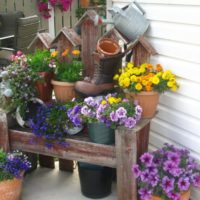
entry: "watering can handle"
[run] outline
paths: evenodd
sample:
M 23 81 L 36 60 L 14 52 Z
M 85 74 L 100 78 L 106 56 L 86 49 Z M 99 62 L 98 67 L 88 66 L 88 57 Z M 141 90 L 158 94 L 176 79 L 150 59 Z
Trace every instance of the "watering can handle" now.
M 145 10 L 136 2 L 134 0 L 133 4 L 134 3 L 136 7 L 140 10 L 143 15 L 145 14 Z

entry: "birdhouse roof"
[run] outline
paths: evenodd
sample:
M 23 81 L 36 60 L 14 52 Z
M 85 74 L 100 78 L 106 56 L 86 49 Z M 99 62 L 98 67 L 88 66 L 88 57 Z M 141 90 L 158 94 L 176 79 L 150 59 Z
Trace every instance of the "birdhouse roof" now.
M 84 20 L 88 18 L 95 22 L 96 17 L 98 17 L 98 15 L 96 11 L 92 10 L 87 10 L 75 25 L 75 27 L 77 27 L 81 25 L 84 21 Z
M 146 40 L 144 36 L 140 36 L 138 39 L 138 42 L 136 43 L 139 43 L 146 49 L 149 54 L 153 55 L 157 54 L 156 50 L 154 48 L 147 40 L 147 38 Z
M 52 42 L 52 44 L 57 41 L 61 34 L 65 34 L 63 35 L 70 41 L 73 46 L 76 46 L 81 45 L 81 39 L 79 35 L 77 34 L 75 30 L 71 28 L 63 27 L 59 32 Z
M 39 41 L 38 40 L 42 42 L 44 44 L 45 48 L 49 49 L 50 47 L 50 45 L 53 40 L 53 39 L 49 33 L 45 32 L 41 33 L 37 33 L 37 34 L 30 44 L 29 43 L 28 49 L 35 45 L 37 45 L 35 44 Z
M 103 37 L 110 37 L 118 41 L 121 40 L 122 40 L 124 44 L 126 44 L 130 41 L 125 37 L 115 28 L 111 28 L 108 32 L 107 31 Z

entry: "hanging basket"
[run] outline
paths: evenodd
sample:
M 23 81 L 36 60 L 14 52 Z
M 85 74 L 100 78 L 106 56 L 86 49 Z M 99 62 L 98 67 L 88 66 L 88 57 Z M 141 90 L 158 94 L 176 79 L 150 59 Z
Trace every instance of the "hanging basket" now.
M 144 91 L 137 94 L 132 93 L 128 92 L 125 92 L 125 97 L 132 101 L 138 101 L 138 103 L 142 108 L 142 118 L 153 118 L 155 116 L 156 110 L 159 100 L 159 96 L 160 96 L 158 92 L 150 91 L 152 92 L 146 92 Z
M 20 200 L 22 184 L 22 179 L 17 179 L 15 178 L 11 180 L 7 180 L 0 182 L 0 200 Z

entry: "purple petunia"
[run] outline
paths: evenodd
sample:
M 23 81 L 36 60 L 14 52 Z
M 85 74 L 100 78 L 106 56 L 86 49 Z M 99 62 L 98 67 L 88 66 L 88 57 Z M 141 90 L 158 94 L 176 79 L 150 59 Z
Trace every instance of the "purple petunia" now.
M 147 152 L 143 154 L 140 158 L 141 162 L 145 164 L 147 166 L 151 166 L 154 156 L 150 153 Z
M 169 192 L 168 194 L 167 192 L 167 197 L 173 200 L 180 200 L 181 196 L 180 193 L 174 192 Z
M 126 117 L 127 111 L 125 108 L 121 107 L 120 107 L 116 110 L 116 114 L 119 119 L 124 118 Z
M 168 178 L 170 177 L 164 176 L 162 180 L 161 186 L 163 190 L 167 193 L 173 190 L 174 188 L 174 181 L 176 180 L 172 179 Z
M 192 176 L 192 182 L 195 187 L 200 187 L 200 172 L 195 174 Z
M 136 164 L 132 166 L 132 171 L 136 178 L 139 176 L 140 176 L 141 170 L 140 172 L 139 166 L 140 165 Z
M 181 161 L 180 156 L 177 152 L 168 152 L 167 157 L 170 161 L 174 162 L 177 166 L 180 164 L 180 159 Z
M 190 181 L 188 177 L 183 178 L 182 176 L 180 179 L 179 177 L 178 183 L 178 187 L 181 191 L 185 191 L 189 189 L 190 185 Z
M 142 200 L 150 200 L 151 198 L 151 196 L 152 192 L 146 188 L 141 188 L 143 189 L 139 189 L 138 194 L 139 192 L 140 198 Z
M 163 169 L 168 172 L 170 173 L 171 171 L 177 167 L 177 166 L 173 161 L 169 160 L 165 161 L 164 164 Z
M 136 124 L 136 120 L 132 117 L 128 117 L 125 121 L 125 125 L 124 123 L 125 127 L 129 128 L 133 128 Z
M 118 117 L 116 113 L 117 112 L 112 111 L 110 114 L 110 118 L 112 122 L 117 122 L 118 121 Z

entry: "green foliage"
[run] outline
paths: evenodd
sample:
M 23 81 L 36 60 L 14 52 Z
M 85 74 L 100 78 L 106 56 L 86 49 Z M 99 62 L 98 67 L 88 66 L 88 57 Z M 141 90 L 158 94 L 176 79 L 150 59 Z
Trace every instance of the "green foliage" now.
M 80 80 L 82 76 L 83 65 L 82 62 L 74 58 L 73 59 L 70 63 L 63 63 L 65 62 L 58 63 L 58 64 L 55 70 L 55 74 L 56 80 L 60 81 L 73 82 Z
M 84 13 L 85 13 L 87 9 L 85 8 L 80 7 L 76 9 L 75 12 L 77 18 L 80 19 Z
M 29 67 L 35 72 L 49 72 L 53 71 L 53 67 L 49 67 L 51 66 L 49 65 L 52 61 L 53 58 L 51 56 L 51 52 L 49 50 L 43 49 L 45 50 L 37 49 L 36 52 L 27 55 L 28 60 L 27 61 Z

